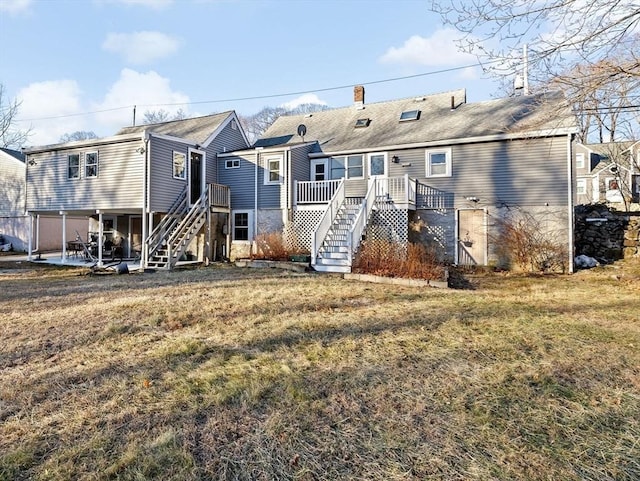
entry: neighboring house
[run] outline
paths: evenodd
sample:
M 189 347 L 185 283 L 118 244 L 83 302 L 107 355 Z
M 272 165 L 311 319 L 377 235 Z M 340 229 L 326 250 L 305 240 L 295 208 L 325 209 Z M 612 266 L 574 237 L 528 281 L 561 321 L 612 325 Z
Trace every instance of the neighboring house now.
M 257 235 L 280 230 L 289 241 L 310 252 L 313 266 L 318 270 L 349 272 L 353 257 L 363 236 L 403 243 L 410 241 L 424 242 L 438 248 L 444 260 L 461 264 L 500 264 L 504 261 L 500 248 L 498 223 L 519 211 L 537 216 L 553 237 L 567 247 L 567 265 L 572 266 L 573 184 L 571 163 L 575 120 L 560 94 L 525 96 L 467 104 L 464 90 L 365 105 L 364 87 L 356 86 L 353 106 L 304 115 L 280 117 L 250 149 L 218 155 L 219 182 L 231 187 L 233 255 L 247 255 Z
M 42 251 L 50 250 L 56 247 L 56 240 L 60 238 L 59 223 L 56 219 L 45 217 L 38 217 L 32 218 L 26 214 L 26 172 L 25 157 L 23 153 L 12 149 L 0 148 L 0 234 L 4 239 L 1 243 L 10 243 L 14 251 L 27 251 L 31 232 L 31 243 L 35 250 Z M 69 222 L 69 229 L 81 228 L 86 231 L 87 220 L 82 218 L 71 218 Z
M 633 203 L 637 204 L 640 200 L 640 142 L 613 142 L 597 144 L 575 144 L 575 156 L 576 190 L 575 204 L 605 203 L 611 206 L 627 211 Z
M 70 253 L 70 248 L 77 249 L 76 236 L 100 265 L 107 251 L 115 246 L 124 257 L 139 258 L 144 267 L 171 268 L 179 259 L 211 260 L 228 255 L 227 235 L 229 218 L 229 188 L 218 184 L 217 155 L 222 152 L 245 148 L 249 145 L 234 111 L 201 117 L 125 128 L 112 137 L 29 148 L 24 150 L 27 163 L 27 180 L 26 203 L 29 215 L 55 215 L 64 226 L 69 216 L 86 216 L 90 219 L 88 231 L 80 231 L 71 238 L 65 234 L 58 240 L 65 259 Z

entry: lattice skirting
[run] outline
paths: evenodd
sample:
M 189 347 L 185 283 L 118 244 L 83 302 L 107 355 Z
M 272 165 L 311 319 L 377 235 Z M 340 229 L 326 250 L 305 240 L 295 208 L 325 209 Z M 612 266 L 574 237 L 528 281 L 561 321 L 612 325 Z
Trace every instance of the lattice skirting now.
M 301 250 L 310 251 L 312 234 L 320 222 L 325 209 L 321 210 L 306 210 L 294 211 L 293 216 L 293 220 L 285 226 L 284 233 L 285 239 L 288 244 Z
M 409 223 L 407 210 L 393 209 L 382 209 L 373 211 L 367 230 L 367 239 L 379 240 L 404 244 L 408 243 L 408 231 Z

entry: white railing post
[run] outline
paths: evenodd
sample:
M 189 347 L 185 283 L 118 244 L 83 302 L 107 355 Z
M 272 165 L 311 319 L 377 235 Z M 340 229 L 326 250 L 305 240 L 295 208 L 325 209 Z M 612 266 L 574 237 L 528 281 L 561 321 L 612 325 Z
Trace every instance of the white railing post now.
M 297 206 L 298 193 L 298 180 L 294 180 L 293 199 L 293 205 L 296 206 Z

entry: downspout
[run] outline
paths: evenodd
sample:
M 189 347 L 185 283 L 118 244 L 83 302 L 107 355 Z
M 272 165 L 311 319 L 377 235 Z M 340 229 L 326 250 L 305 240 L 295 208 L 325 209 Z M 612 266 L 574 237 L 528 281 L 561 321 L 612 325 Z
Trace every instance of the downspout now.
M 574 192 L 573 181 L 573 151 L 572 147 L 573 143 L 572 140 L 573 134 L 567 134 L 567 141 L 568 145 L 567 152 L 568 184 L 568 249 L 569 273 L 574 273 L 574 267 L 573 262 L 574 256 L 574 217 L 573 196 Z
M 144 166 L 143 189 L 143 193 L 142 226 L 142 231 L 141 235 L 142 239 L 141 254 L 141 266 L 143 269 L 147 267 L 148 263 L 148 246 L 147 242 L 148 232 L 148 219 L 147 217 L 150 210 L 150 146 L 149 135 L 145 129 L 142 135 L 142 139 L 144 143 Z
M 292 191 L 293 185 L 292 164 L 291 159 L 291 150 L 286 150 L 287 174 L 287 211 L 286 222 L 291 221 L 291 214 L 293 207 L 293 195 Z
M 254 222 L 253 231 L 253 236 L 251 240 L 251 245 L 253 248 L 253 240 L 257 234 L 258 216 L 258 176 L 259 168 L 260 156 L 259 152 L 256 152 L 255 167 L 255 180 L 254 178 L 255 183 L 254 202 L 254 209 L 253 224 Z

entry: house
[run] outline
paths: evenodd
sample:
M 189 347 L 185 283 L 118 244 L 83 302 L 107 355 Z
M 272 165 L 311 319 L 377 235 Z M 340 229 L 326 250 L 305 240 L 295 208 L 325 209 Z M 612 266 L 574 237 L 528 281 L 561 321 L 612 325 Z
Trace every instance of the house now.
M 0 234 L 3 239 L 0 244 L 11 244 L 11 248 L 15 251 L 26 251 L 30 242 L 36 251 L 45 251 L 55 248 L 56 240 L 60 238 L 60 226 L 56 219 L 42 216 L 29 217 L 26 213 L 26 170 L 25 157 L 22 152 L 5 148 L 0 148 Z M 83 218 L 69 218 L 68 229 L 76 229 L 81 228 L 86 231 L 87 220 Z
M 576 191 L 575 205 L 595 203 L 604 203 L 623 210 L 629 210 L 632 205 L 640 202 L 640 142 L 611 142 L 609 143 L 585 144 L 576 143 L 575 152 Z
M 63 262 L 79 250 L 101 265 L 105 257 L 113 254 L 140 260 L 144 267 L 170 268 L 180 260 L 189 259 L 204 261 L 219 258 L 229 252 L 225 241 L 230 208 L 228 187 L 218 184 L 217 157 L 219 153 L 248 147 L 248 142 L 234 111 L 201 117 L 125 128 L 111 137 L 29 148 L 24 150 L 27 162 L 26 207 L 30 216 L 54 215 L 64 227 L 69 216 L 86 216 L 89 220 L 88 231 L 77 231 L 70 239 L 64 229 L 59 241 Z
M 444 260 L 460 264 L 484 265 L 508 263 L 501 249 L 500 226 L 504 220 L 522 212 L 535 216 L 554 239 L 566 247 L 566 264 L 572 267 L 572 147 L 576 121 L 560 94 L 524 96 L 467 104 L 465 90 L 366 104 L 363 86 L 356 86 L 352 106 L 302 115 L 280 117 L 251 148 L 218 155 L 219 182 L 231 187 L 232 225 L 232 256 L 247 256 L 257 235 L 280 230 L 289 242 L 309 251 L 315 270 L 349 272 L 362 237 L 399 242 L 423 242 L 437 248 Z

